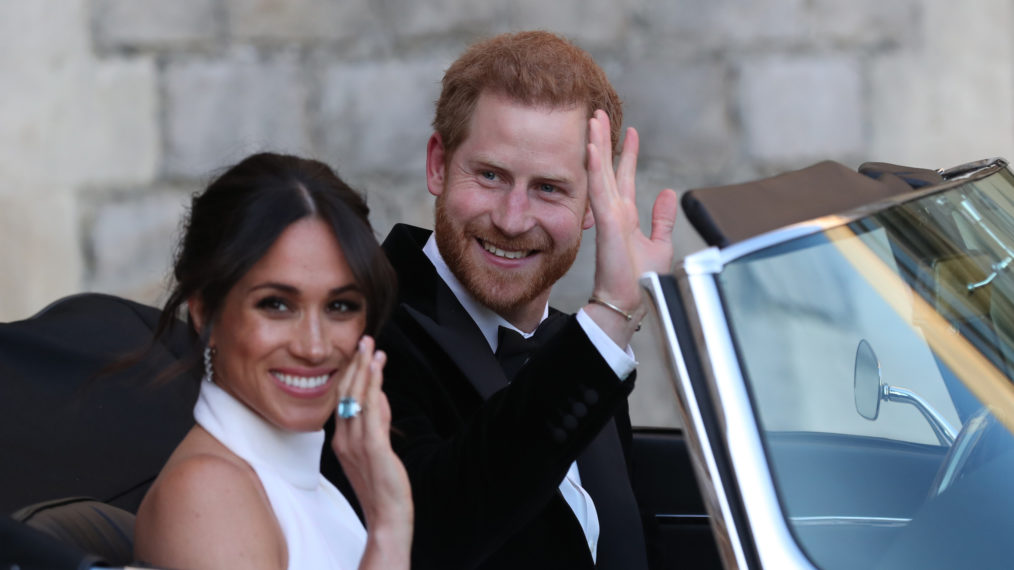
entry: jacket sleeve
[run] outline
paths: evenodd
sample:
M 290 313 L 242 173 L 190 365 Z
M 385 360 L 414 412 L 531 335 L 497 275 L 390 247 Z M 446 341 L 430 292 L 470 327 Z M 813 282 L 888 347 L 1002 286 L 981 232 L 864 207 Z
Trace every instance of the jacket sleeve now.
M 634 383 L 618 380 L 571 315 L 563 330 L 528 362 L 511 384 L 483 401 L 441 348 L 408 319 L 396 319 L 380 338 L 381 346 L 389 355 L 384 384 L 393 412 L 392 440 L 410 475 L 417 520 L 413 548 L 414 562 L 443 561 L 447 567 L 473 566 L 504 544 L 515 533 L 547 507 L 572 462 L 623 405 Z

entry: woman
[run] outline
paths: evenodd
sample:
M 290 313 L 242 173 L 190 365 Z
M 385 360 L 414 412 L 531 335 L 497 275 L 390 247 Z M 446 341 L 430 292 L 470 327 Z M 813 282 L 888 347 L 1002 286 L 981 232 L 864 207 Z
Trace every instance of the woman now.
M 194 413 L 197 422 L 173 453 L 138 509 L 135 532 L 135 557 L 145 563 L 174 568 L 407 568 L 413 517 L 408 479 L 389 442 L 390 409 L 380 388 L 385 355 L 374 349 L 372 336 L 391 309 L 394 275 L 373 235 L 365 202 L 322 163 L 290 156 L 257 153 L 226 171 L 194 199 L 174 268 L 176 285 L 164 309 L 158 335 L 166 330 L 185 301 L 196 341 L 203 350 L 204 379 Z M 345 498 L 319 474 L 324 424 L 338 410 L 332 446 L 363 508 L 368 534 Z

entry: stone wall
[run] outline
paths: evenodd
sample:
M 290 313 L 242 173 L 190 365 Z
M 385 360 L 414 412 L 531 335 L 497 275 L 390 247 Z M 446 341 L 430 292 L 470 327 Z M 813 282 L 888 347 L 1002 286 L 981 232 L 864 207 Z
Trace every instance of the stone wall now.
M 656 190 L 739 182 L 830 158 L 854 166 L 869 159 L 935 167 L 991 156 L 1013 156 L 1011 0 L 980 0 L 964 3 L 935 0 L 758 0 L 582 0 L 491 2 L 448 0 L 6 0 L 0 4 L 0 302 L 0 321 L 26 317 L 57 297 L 82 290 L 103 291 L 158 303 L 183 203 L 217 169 L 255 150 L 279 150 L 322 158 L 369 196 L 377 229 L 383 235 L 396 220 L 430 226 L 432 204 L 423 182 L 424 151 L 441 72 L 472 39 L 503 31 L 543 27 L 569 36 L 600 60 L 626 103 L 626 122 L 640 129 L 642 141 L 639 180 L 645 220 Z M 649 326 L 635 341 L 642 371 L 633 401 L 636 423 L 672 423 L 674 415 Z M 568 309 L 581 305 L 589 291 L 592 251 L 585 247 L 574 270 L 557 289 L 557 303 Z M 700 245 L 684 225 L 677 231 L 677 248 L 686 253 Z

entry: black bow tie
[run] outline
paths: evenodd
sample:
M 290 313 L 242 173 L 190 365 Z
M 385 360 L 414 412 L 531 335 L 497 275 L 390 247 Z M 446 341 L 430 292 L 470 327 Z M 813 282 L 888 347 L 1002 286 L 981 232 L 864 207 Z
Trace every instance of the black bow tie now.
M 513 380 L 517 373 L 528 360 L 561 329 L 567 319 L 561 312 L 548 316 L 539 326 L 531 337 L 527 338 L 515 330 L 501 326 L 498 330 L 498 347 L 495 354 L 509 382 Z

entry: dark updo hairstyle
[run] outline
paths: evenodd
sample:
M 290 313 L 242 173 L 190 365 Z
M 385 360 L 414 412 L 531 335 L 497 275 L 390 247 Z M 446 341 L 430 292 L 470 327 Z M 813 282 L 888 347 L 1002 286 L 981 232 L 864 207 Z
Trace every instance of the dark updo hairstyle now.
M 362 197 L 339 178 L 329 166 L 319 161 L 287 155 L 261 153 L 249 156 L 214 179 L 206 190 L 194 196 L 175 257 L 174 270 L 175 285 L 163 309 L 156 333 L 156 339 L 172 326 L 183 303 L 195 296 L 201 300 L 205 327 L 200 336 L 191 328 L 198 355 L 206 344 L 229 291 L 265 254 L 290 225 L 305 218 L 318 218 L 331 228 L 355 279 L 366 300 L 366 334 L 375 335 L 390 313 L 395 297 L 396 278 L 393 269 L 379 245 L 368 219 L 369 209 Z M 190 365 L 198 365 L 196 357 Z

